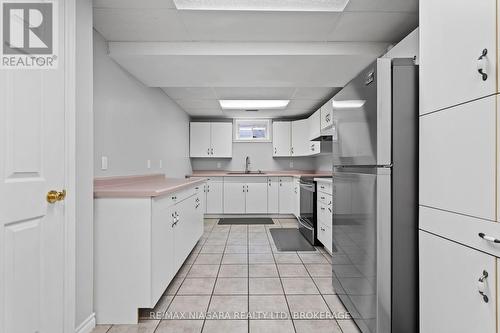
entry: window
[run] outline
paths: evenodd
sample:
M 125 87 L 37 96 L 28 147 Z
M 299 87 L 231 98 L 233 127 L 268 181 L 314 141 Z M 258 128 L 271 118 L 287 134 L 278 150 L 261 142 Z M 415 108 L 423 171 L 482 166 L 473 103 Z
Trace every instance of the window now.
M 270 132 L 271 120 L 247 119 L 236 119 L 234 122 L 234 141 L 243 142 L 271 142 Z

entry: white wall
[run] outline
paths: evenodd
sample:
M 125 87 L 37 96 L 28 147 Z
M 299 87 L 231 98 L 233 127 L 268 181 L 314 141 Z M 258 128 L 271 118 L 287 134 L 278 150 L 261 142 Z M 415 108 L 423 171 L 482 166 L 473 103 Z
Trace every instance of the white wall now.
M 193 170 L 226 170 L 237 171 L 245 169 L 245 162 L 246 156 L 250 156 L 251 166 L 251 170 L 259 170 L 270 171 L 295 169 L 300 170 L 315 170 L 314 157 L 288 158 L 273 158 L 273 147 L 272 143 L 245 143 L 239 142 L 233 144 L 233 159 L 217 159 L 193 158 L 192 161 Z M 294 162 L 291 167 L 290 162 Z M 217 167 L 220 163 L 220 168 Z
M 153 173 L 161 172 L 173 177 L 183 177 L 191 172 L 191 166 L 189 156 L 189 116 L 160 89 L 147 87 L 126 72 L 108 57 L 106 43 L 104 39 L 98 32 L 94 31 L 94 95 L 95 157 L 94 168 L 96 177 Z M 109 170 L 101 171 L 101 156 L 108 156 Z M 151 159 L 151 169 L 147 169 L 147 159 Z M 160 160 L 163 160 L 163 168 L 160 168 Z
M 76 288 L 75 329 L 93 315 L 93 172 L 93 112 L 92 107 L 93 83 L 92 22 L 92 0 L 77 0 L 76 5 L 76 119 L 76 243 Z

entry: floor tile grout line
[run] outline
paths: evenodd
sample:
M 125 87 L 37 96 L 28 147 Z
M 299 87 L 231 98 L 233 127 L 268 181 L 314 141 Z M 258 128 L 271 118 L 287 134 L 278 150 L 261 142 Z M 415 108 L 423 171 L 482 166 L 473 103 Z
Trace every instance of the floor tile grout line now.
M 214 285 L 212 289 L 212 293 L 210 295 L 209 301 L 206 309 L 206 313 L 208 313 L 215 290 L 217 284 L 218 278 L 222 264 L 223 259 L 224 257 L 224 253 L 223 253 L 220 260 L 217 275 L 215 279 Z M 231 227 L 230 227 L 226 237 L 226 241 L 224 245 L 224 252 L 227 245 L 228 240 Z M 204 329 L 206 321 L 206 317 L 205 315 L 200 333 L 202 333 Z M 220 219 L 215 223 L 216 224 L 212 227 L 214 228 L 218 223 Z M 213 232 L 212 228 L 211 234 Z
M 286 302 L 289 313 L 290 319 L 291 320 L 294 332 L 297 333 L 296 327 L 292 317 L 293 317 L 291 310 L 285 290 L 281 276 L 275 256 L 274 251 L 272 254 L 274 261 L 275 266 L 277 271 L 280 284 L 282 288 L 284 297 Z M 266 235 L 267 237 L 269 242 L 271 243 L 271 242 L 269 238 L 269 235 L 266 231 Z

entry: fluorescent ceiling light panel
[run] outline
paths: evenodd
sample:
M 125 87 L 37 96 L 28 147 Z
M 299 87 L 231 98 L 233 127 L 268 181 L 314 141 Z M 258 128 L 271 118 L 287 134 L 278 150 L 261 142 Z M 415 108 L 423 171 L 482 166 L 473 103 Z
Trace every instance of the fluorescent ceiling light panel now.
M 246 110 L 250 109 L 265 110 L 276 110 L 285 109 L 288 105 L 290 101 L 288 100 L 219 100 L 220 105 L 222 109 L 231 110 Z
M 316 12 L 343 12 L 349 1 L 350 0 L 173 0 L 177 9 L 182 10 L 206 10 L 253 11 L 277 11 Z
M 366 102 L 365 100 L 348 100 L 338 101 L 332 100 L 332 104 L 333 108 L 341 109 L 342 108 L 359 108 L 363 106 Z

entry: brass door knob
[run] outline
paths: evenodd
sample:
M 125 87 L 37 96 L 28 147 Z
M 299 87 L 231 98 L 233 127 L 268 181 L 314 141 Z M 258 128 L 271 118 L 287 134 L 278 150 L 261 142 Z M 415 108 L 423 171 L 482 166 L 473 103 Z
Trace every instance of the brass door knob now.
M 46 198 L 48 203 L 53 204 L 58 201 L 62 201 L 65 199 L 66 195 L 66 190 L 64 190 L 60 192 L 53 190 L 52 190 L 48 192 Z

